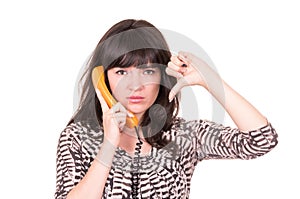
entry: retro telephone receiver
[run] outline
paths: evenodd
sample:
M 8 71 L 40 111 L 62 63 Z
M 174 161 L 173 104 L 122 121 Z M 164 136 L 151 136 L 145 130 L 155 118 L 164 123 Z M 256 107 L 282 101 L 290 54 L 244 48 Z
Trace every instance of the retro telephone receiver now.
M 117 102 L 113 96 L 112 96 L 107 87 L 105 83 L 104 68 L 103 66 L 98 66 L 94 68 L 92 72 L 92 79 L 94 87 L 97 87 L 101 93 L 109 108 L 110 108 L 116 104 Z M 138 120 L 136 116 L 132 114 L 134 116 L 132 117 L 126 117 L 126 126 L 130 128 L 133 128 L 138 126 Z
M 140 138 L 138 131 L 138 120 L 136 116 L 132 114 L 134 116 L 132 117 L 126 117 L 126 126 L 130 128 L 134 128 L 136 132 L 137 138 L 138 136 L 138 141 L 135 148 L 135 157 L 133 162 L 132 163 L 132 170 L 133 168 L 132 175 L 132 193 L 133 199 L 137 199 L 138 197 L 138 186 L 139 178 L 140 158 L 141 148 L 143 143 Z M 102 95 L 109 108 L 110 108 L 118 102 L 115 99 L 111 94 L 108 89 L 105 83 L 105 78 L 104 67 L 102 66 L 96 66 L 92 71 L 92 80 L 94 87 L 98 88 Z

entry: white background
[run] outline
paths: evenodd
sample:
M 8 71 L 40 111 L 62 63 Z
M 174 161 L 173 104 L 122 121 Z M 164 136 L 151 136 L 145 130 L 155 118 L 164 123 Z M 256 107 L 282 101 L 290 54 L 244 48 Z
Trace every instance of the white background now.
M 75 0 L 19 1 L 1 1 L 0 6 L 0 87 L 1 95 L 0 100 L 1 142 L 0 146 L 1 198 L 52 198 L 55 190 L 55 165 L 57 141 L 60 133 L 73 113 L 73 92 L 78 73 L 87 57 L 108 28 L 119 21 L 128 18 L 146 19 L 157 27 L 176 31 L 190 38 L 199 44 L 210 56 L 222 77 L 234 88 L 250 101 L 266 116 L 276 129 L 279 135 L 279 145 L 270 153 L 260 158 L 248 161 L 234 160 L 219 160 L 205 161 L 198 165 L 192 180 L 191 198 L 223 198 L 227 199 L 248 198 L 299 198 L 299 160 L 299 94 L 299 75 L 296 71 L 300 66 L 299 56 L 300 46 L 299 31 L 300 7 L 297 1 L 287 0 L 262 0 L 242 1 L 238 0 L 218 1 L 214 0 L 200 1 L 115 1 Z M 201 110 L 212 106 L 208 99 Z M 210 117 L 206 110 L 201 112 L 200 117 Z M 227 118 L 225 122 L 231 123 Z

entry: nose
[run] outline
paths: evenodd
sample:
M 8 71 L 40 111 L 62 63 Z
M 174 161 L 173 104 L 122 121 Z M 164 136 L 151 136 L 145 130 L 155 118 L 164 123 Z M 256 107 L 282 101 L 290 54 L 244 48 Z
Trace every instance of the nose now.
M 143 79 L 140 74 L 136 73 L 133 73 L 131 77 L 131 80 L 130 80 L 128 85 L 130 90 L 133 91 L 139 91 L 143 89 L 144 88 L 144 84 Z

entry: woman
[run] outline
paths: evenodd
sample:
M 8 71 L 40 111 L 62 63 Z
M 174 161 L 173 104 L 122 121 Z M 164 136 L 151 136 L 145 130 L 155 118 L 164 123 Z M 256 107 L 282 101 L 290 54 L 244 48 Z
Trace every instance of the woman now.
M 165 40 L 160 31 L 147 21 L 141 20 L 124 20 L 111 27 L 99 42 L 93 53 L 82 78 L 83 86 L 79 107 L 60 136 L 57 154 L 57 180 L 55 198 L 189 198 L 191 177 L 197 163 L 205 159 L 251 159 L 265 154 L 277 145 L 277 134 L 270 124 L 263 115 L 229 86 L 202 60 L 189 53 L 181 52 L 176 56 L 172 56 Z M 182 86 L 197 85 L 204 87 L 215 97 L 229 114 L 238 128 L 225 127 L 207 120 L 200 120 L 187 121 L 177 115 L 179 107 L 178 94 Z M 99 90 L 93 86 L 92 71 L 97 66 L 105 66 L 105 82 L 111 92 L 118 102 L 110 108 Z M 135 130 L 126 126 L 126 118 L 136 116 L 139 122 Z

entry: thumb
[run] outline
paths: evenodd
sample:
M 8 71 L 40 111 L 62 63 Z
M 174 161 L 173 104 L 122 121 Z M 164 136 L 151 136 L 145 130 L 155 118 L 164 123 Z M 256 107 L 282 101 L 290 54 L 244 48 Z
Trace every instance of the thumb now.
M 180 78 L 175 85 L 171 90 L 169 94 L 169 102 L 171 102 L 173 100 L 177 93 L 179 93 L 182 88 L 188 85 L 188 83 L 184 78 Z

